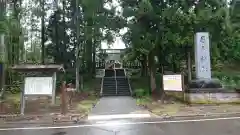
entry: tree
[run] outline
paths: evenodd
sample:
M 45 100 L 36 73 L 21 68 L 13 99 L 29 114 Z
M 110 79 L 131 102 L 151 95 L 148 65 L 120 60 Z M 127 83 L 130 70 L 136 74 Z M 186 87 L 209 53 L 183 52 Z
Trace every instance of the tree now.
M 237 49 L 228 41 L 236 41 L 233 37 L 231 30 L 232 22 L 228 22 L 228 18 L 232 14 L 228 14 L 229 8 L 224 0 L 218 1 L 220 0 L 192 1 L 178 1 L 174 0 L 170 1 L 142 0 L 140 1 L 134 0 L 123 0 L 121 4 L 123 8 L 123 15 L 128 25 L 129 31 L 123 36 L 124 40 L 129 47 L 131 47 L 131 56 L 136 56 L 136 54 L 147 57 L 148 67 L 151 78 L 151 89 L 153 93 L 156 89 L 155 79 L 156 67 L 162 68 L 166 66 L 174 72 L 179 72 L 182 60 L 186 61 L 186 48 L 190 47 L 193 48 L 194 42 L 194 36 L 196 32 L 206 31 L 210 33 L 211 42 L 212 62 L 215 64 L 224 60 L 229 60 L 230 58 L 227 52 L 228 51 L 227 47 L 231 48 L 231 50 Z M 158 56 L 158 63 L 153 59 Z M 226 59 L 222 59 L 224 55 L 226 55 Z M 134 58 L 138 60 L 138 57 Z

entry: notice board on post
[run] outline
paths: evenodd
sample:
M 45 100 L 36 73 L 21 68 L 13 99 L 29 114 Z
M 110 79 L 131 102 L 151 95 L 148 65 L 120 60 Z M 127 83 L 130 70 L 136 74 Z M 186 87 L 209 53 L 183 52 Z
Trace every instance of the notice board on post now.
M 181 74 L 178 74 L 174 75 L 163 75 L 163 87 L 164 91 L 177 91 L 182 92 L 183 90 L 183 81 L 182 76 Z
M 24 95 L 45 95 L 52 96 L 53 92 L 53 78 L 51 77 L 27 77 L 25 78 L 24 89 Z

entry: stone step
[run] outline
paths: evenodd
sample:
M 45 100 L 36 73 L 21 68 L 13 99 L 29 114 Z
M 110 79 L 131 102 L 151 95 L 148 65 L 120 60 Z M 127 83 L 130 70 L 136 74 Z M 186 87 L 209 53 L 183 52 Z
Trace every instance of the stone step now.
M 117 90 L 117 92 L 124 92 L 122 93 L 126 92 L 130 92 L 130 90 Z
M 103 87 L 103 90 L 116 90 L 116 87 Z
M 113 70 L 105 70 L 105 77 L 114 77 L 115 75 L 115 71 Z
M 116 83 L 115 82 L 111 82 L 109 83 L 103 83 L 103 85 L 114 85 L 115 87 Z
M 118 69 L 116 69 L 116 76 L 125 76 L 125 74 L 124 70 Z
M 104 95 L 105 94 L 111 93 L 109 94 L 114 93 L 112 94 L 116 93 L 116 90 L 111 90 L 113 91 L 103 91 Z
M 129 86 L 129 84 L 127 83 L 117 83 L 118 86 Z
M 131 91 L 128 89 L 117 89 L 117 91 L 123 91 L 121 92 Z
M 116 80 L 105 80 L 104 78 L 103 83 L 110 82 L 116 82 Z
M 118 86 L 117 89 L 121 89 L 119 88 L 123 89 L 121 88 L 128 89 L 130 88 L 127 86 Z

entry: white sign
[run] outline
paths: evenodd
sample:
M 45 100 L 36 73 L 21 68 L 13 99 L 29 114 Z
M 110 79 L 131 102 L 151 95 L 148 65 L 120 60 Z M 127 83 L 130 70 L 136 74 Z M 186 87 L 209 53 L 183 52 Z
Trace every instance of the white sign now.
M 53 78 L 51 77 L 26 77 L 25 79 L 24 90 L 24 94 L 27 95 L 52 95 L 53 89 Z
M 183 90 L 182 85 L 182 75 L 163 75 L 163 86 L 164 90 L 173 91 L 181 91 Z
M 195 40 L 195 60 L 196 78 L 199 79 L 211 79 L 211 67 L 210 56 L 209 37 L 209 33 L 205 32 L 198 32 L 200 33 L 196 33 Z

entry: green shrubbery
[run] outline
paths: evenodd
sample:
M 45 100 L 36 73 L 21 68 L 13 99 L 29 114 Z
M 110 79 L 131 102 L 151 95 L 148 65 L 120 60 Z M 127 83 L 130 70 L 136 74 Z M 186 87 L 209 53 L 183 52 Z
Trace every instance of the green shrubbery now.
M 141 88 L 137 89 L 135 89 L 134 92 L 134 96 L 138 97 L 139 98 L 146 96 L 149 92 L 145 89 Z
M 218 78 L 222 83 L 224 87 L 231 90 L 236 88 L 240 88 L 240 73 L 234 73 L 218 72 L 213 72 L 213 77 Z

